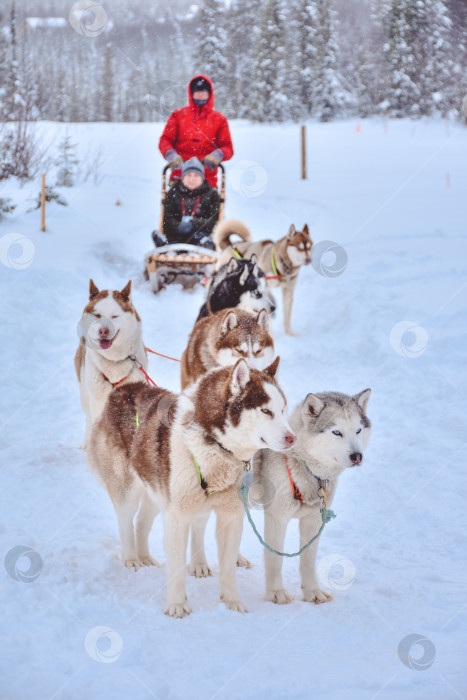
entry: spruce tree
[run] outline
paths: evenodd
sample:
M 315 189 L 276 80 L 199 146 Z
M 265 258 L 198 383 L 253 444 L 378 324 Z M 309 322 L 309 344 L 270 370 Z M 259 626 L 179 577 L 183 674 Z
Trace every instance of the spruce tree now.
M 215 106 L 222 111 L 227 98 L 229 77 L 229 72 L 225 54 L 227 39 L 224 27 L 225 11 L 224 4 L 217 0 L 204 0 L 198 15 L 198 27 L 196 31 L 196 46 L 194 56 L 195 69 L 197 73 L 201 73 L 207 75 L 213 83 L 215 90 Z
M 102 79 L 102 94 L 101 119 L 106 122 L 112 122 L 114 114 L 114 103 L 115 99 L 114 86 L 114 63 L 113 48 L 111 43 L 107 43 L 104 50 L 104 55 Z
M 286 72 L 285 49 L 285 32 L 281 12 L 280 0 L 265 0 L 260 27 L 256 42 L 254 63 L 255 67 L 253 84 L 250 96 L 250 115 L 258 121 L 282 121 L 289 115 L 285 90 Z
M 344 81 L 338 70 L 337 65 L 336 20 L 336 13 L 333 7 L 332 0 L 316 0 L 318 27 L 317 71 L 313 94 L 313 114 L 321 121 L 326 122 L 344 114 L 346 109 L 350 104 L 350 95 L 344 87 Z
M 416 34 L 416 23 L 417 17 L 416 6 L 417 0 L 393 0 L 387 19 L 388 40 L 385 46 L 389 72 L 385 103 L 391 116 L 399 118 L 411 115 L 419 116 L 419 105 L 420 93 L 416 83 L 415 66 L 414 42 Z

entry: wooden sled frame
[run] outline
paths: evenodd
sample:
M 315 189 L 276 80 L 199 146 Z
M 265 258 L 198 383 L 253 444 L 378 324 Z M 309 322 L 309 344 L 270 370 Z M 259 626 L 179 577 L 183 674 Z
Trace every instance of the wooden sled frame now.
M 192 288 L 205 277 L 208 271 L 208 267 L 216 263 L 219 256 L 217 252 L 198 246 L 178 243 L 157 248 L 145 255 L 145 277 L 151 281 L 153 291 L 157 293 L 165 286 L 176 281 L 181 282 L 184 288 Z M 163 225 L 165 209 L 165 201 L 167 193 L 167 173 L 170 168 L 168 164 L 163 168 L 162 175 L 161 206 L 158 231 L 163 231 Z M 220 203 L 218 221 L 222 220 L 224 216 L 225 198 L 225 167 L 219 163 L 219 169 L 221 170 Z

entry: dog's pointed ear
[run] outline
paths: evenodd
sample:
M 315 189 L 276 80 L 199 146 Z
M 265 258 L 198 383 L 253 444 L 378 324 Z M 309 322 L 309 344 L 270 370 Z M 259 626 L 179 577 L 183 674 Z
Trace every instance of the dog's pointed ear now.
M 291 224 L 287 236 L 288 239 L 294 238 L 293 237 L 296 232 L 296 230 L 294 224 Z
M 274 378 L 277 372 L 280 360 L 280 356 L 277 356 L 271 364 L 263 370 L 263 373 L 265 373 L 272 378 Z
M 245 265 L 243 270 L 240 276 L 239 281 L 240 286 L 244 286 L 248 278 L 249 274 L 249 270 L 247 265 Z
M 302 232 L 309 236 L 310 235 L 309 232 L 308 224 L 305 223 L 304 227 L 303 228 Z
M 92 299 L 99 294 L 99 290 L 92 279 L 90 279 L 89 286 L 89 296 L 90 300 Z
M 268 333 L 270 332 L 270 322 L 269 315 L 266 309 L 264 308 L 259 311 L 259 312 L 256 319 L 258 324 L 262 329 Z
M 235 310 L 229 310 L 225 315 L 222 321 L 221 328 L 221 334 L 223 335 L 230 331 L 238 325 L 238 321 L 237 316 Z
M 130 280 L 129 280 L 125 287 L 120 291 L 121 294 L 126 302 L 128 302 L 130 298 L 132 281 Z
M 244 390 L 250 378 L 250 371 L 248 365 L 244 359 L 237 360 L 237 362 L 233 370 L 231 378 L 231 390 L 234 395 L 238 394 Z
M 324 408 L 325 404 L 319 397 L 312 393 L 309 393 L 305 399 L 302 410 L 302 416 L 306 422 L 310 417 L 317 418 L 320 414 Z
M 237 258 L 233 257 L 229 260 L 229 262 L 227 266 L 227 272 L 230 273 L 234 272 L 237 268 L 238 264 Z
M 371 389 L 368 388 L 352 397 L 357 403 L 364 413 L 366 413 L 366 410 L 367 406 L 371 393 Z
M 255 253 L 253 253 L 250 258 L 250 262 L 254 265 L 257 264 L 257 257 Z

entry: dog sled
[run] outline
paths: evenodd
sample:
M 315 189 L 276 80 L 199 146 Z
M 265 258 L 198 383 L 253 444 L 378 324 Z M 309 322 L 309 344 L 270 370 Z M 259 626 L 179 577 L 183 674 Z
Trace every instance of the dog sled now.
M 211 249 L 186 243 L 174 243 L 155 248 L 145 255 L 145 267 L 144 274 L 146 279 L 150 281 L 152 290 L 156 295 L 165 287 L 172 284 L 181 284 L 183 289 L 190 290 L 202 282 L 211 275 L 212 269 L 219 257 L 219 253 Z M 167 192 L 167 173 L 169 169 L 168 163 L 163 169 L 162 174 L 161 208 L 158 231 L 163 232 L 164 211 Z M 220 203 L 218 221 L 223 220 L 225 201 L 225 169 L 221 163 L 218 167 L 221 172 L 221 183 L 219 189 Z

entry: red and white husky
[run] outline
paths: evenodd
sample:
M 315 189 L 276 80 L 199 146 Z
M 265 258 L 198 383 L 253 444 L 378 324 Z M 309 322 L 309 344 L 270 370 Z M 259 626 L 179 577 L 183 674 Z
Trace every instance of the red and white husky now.
M 127 567 L 156 564 L 148 550 L 148 536 L 157 512 L 164 511 L 168 585 L 167 615 L 181 618 L 191 612 L 186 596 L 186 555 L 188 534 L 194 519 L 214 510 L 217 516 L 216 534 L 218 547 L 220 598 L 232 610 L 247 612 L 237 592 L 235 571 L 243 520 L 243 505 L 238 490 L 242 474 L 256 451 L 262 447 L 283 451 L 294 446 L 295 437 L 287 421 L 286 398 L 275 380 L 279 357 L 263 371 L 250 368 L 242 358 L 232 367 L 213 368 L 178 396 L 163 389 L 134 384 L 123 386 L 112 392 L 100 420 L 94 424 L 87 456 L 91 467 L 106 487 L 117 512 L 122 548 L 122 558 Z
M 131 301 L 131 279 L 122 290 L 99 290 L 91 278 L 89 292 L 89 300 L 83 311 L 79 326 L 80 342 L 75 357 L 75 366 L 80 388 L 81 403 L 86 416 L 86 431 L 82 448 L 87 449 L 92 425 L 100 416 L 108 398 L 114 388 L 124 383 L 145 381 L 145 376 L 139 367 L 147 371 L 147 356 L 142 338 L 142 327 L 141 320 Z

